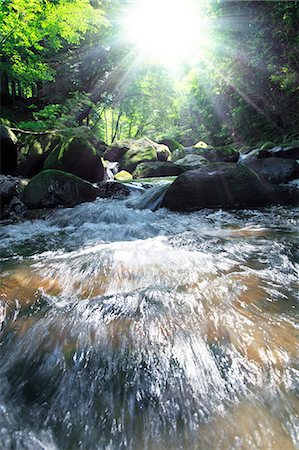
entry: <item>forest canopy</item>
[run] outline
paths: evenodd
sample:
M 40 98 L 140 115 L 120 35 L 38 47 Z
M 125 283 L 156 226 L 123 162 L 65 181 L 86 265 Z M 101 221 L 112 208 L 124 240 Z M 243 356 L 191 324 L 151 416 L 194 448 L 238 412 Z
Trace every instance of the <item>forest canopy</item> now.
M 21 128 L 35 131 L 88 125 L 108 144 L 116 140 L 146 136 L 156 140 L 171 137 L 186 145 L 192 145 L 200 140 L 216 145 L 235 143 L 239 145 L 254 145 L 264 141 L 283 142 L 298 139 L 299 106 L 299 1 L 236 1 L 214 0 L 202 2 L 175 0 L 112 0 L 108 1 L 70 0 L 0 0 L 1 96 L 2 118 Z

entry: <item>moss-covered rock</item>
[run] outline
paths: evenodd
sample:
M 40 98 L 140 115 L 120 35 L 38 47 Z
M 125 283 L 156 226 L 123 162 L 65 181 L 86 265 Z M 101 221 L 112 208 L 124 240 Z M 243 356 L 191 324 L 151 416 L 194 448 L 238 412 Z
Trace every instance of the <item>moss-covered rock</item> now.
M 133 178 L 132 174 L 126 171 L 122 170 L 123 171 L 118 172 L 114 177 L 115 180 L 120 181 L 131 181 Z
M 210 146 L 206 143 L 204 141 L 201 141 L 197 142 L 194 146 L 194 148 L 211 148 L 211 146 Z
M 182 148 L 184 146 L 175 140 L 171 138 L 164 138 L 157 143 L 165 145 L 169 148 L 169 150 L 172 152 L 177 149 Z
M 53 149 L 48 156 L 44 164 L 44 170 L 50 169 L 61 170 L 70 173 L 90 182 L 96 182 L 104 180 L 104 169 L 101 157 L 98 154 L 96 150 L 89 141 L 81 137 L 72 137 L 72 138 L 65 140 Z
M 204 165 L 210 163 L 207 159 L 202 156 L 193 154 L 188 154 L 183 158 L 176 161 L 175 160 L 175 164 L 180 166 L 184 168 L 186 170 L 193 170 L 201 168 Z
M 14 174 L 17 166 L 18 153 L 17 144 L 17 138 L 13 132 L 6 126 L 0 124 L 0 154 L 1 174 L 6 175 L 10 174 Z
M 133 174 L 134 179 L 143 178 L 162 177 L 177 176 L 184 172 L 183 168 L 169 161 L 164 162 L 160 161 L 152 161 L 148 162 L 139 163 Z
M 225 147 L 183 147 L 185 148 L 175 150 L 172 155 L 172 160 L 177 161 L 183 158 L 187 155 L 194 154 L 192 155 L 197 155 L 201 156 L 205 158 L 210 162 L 237 162 L 239 157 L 239 153 L 231 146 L 227 146 Z
M 83 202 L 94 201 L 99 193 L 99 189 L 90 183 L 72 174 L 57 170 L 45 170 L 34 177 L 33 177 L 25 188 L 23 194 L 23 200 L 26 205 L 31 208 L 53 208 L 59 206 L 71 207 Z
M 135 140 L 131 139 L 114 144 L 105 154 L 105 159 L 106 159 L 112 162 L 119 162 L 119 169 L 132 173 L 139 163 L 147 161 L 165 161 L 171 159 L 171 153 L 169 149 L 166 145 L 156 143 L 147 138 L 141 138 L 143 139 Z

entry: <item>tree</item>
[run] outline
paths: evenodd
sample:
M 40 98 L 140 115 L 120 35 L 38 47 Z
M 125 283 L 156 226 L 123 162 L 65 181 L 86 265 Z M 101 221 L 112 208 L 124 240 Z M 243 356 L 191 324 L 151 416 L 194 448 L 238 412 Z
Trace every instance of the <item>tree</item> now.
M 46 81 L 53 80 L 55 72 L 51 66 L 51 59 L 65 48 L 78 45 L 86 34 L 94 31 L 106 24 L 102 10 L 93 8 L 88 0 L 1 0 L 0 7 L 0 17 L 1 31 L 0 35 L 1 51 L 0 55 L 1 61 L 1 84 L 2 100 L 8 97 L 23 96 L 31 96 L 36 89 L 38 83 Z

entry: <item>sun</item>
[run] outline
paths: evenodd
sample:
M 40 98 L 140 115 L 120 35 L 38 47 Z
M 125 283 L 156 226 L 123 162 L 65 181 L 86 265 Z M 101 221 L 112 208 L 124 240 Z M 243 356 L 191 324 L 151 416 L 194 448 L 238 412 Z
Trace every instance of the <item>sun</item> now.
M 160 63 L 169 66 L 176 66 L 187 60 L 192 58 L 208 44 L 205 26 L 205 18 L 202 7 L 202 3 L 189 0 L 141 0 L 136 3 L 134 2 L 128 12 L 125 19 L 125 32 L 129 41 L 137 47 L 139 55 L 143 60 Z

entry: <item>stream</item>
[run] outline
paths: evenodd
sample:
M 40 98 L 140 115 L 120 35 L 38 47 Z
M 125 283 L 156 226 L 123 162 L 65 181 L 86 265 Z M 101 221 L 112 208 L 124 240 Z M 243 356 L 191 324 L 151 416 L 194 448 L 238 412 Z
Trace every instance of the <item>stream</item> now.
M 298 332 L 299 208 L 274 207 L 260 210 L 224 211 L 205 210 L 191 213 L 176 213 L 165 210 L 140 209 L 146 194 L 134 193 L 125 200 L 98 199 L 71 209 L 58 209 L 49 213 L 48 218 L 0 227 L 1 270 L 0 289 L 0 449 L 5 450 L 92 450 L 113 449 L 152 450 L 299 449 L 299 347 Z

